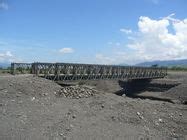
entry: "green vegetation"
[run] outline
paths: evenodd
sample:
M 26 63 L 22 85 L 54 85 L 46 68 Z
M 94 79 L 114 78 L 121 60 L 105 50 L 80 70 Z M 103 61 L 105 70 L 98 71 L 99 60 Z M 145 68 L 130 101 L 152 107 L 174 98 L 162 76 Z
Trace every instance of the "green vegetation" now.
M 175 71 L 187 71 L 187 66 L 171 66 L 173 67 L 168 67 L 168 70 Z
M 27 74 L 31 73 L 31 68 L 28 67 L 24 68 L 19 67 L 15 69 L 15 74 Z M 5 68 L 1 68 L 0 66 L 0 74 L 10 74 L 11 72 L 11 67 Z
M 155 64 L 150 67 L 157 68 L 158 66 L 158 64 Z
M 166 67 L 169 69 L 167 70 L 176 71 L 187 71 L 187 65 L 178 65 L 180 66 L 174 65 L 176 66 L 170 66 Z M 150 66 L 154 68 L 160 67 L 158 64 L 156 64 L 154 65 Z
M 1 68 L 0 66 L 0 74 L 4 74 L 9 73 L 11 72 L 11 68 L 10 67 L 6 68 Z
M 15 71 L 16 74 L 26 74 L 31 73 L 31 68 L 28 67 L 24 68 L 18 67 Z

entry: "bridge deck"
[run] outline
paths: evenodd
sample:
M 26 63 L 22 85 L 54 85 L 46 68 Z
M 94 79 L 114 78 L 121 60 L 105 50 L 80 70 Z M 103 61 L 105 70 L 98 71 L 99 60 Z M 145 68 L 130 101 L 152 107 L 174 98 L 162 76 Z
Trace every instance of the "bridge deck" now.
M 142 67 L 127 66 L 107 65 L 102 65 L 84 64 L 64 63 L 33 63 L 29 64 L 25 63 L 12 63 L 11 67 L 13 75 L 14 74 L 16 74 L 16 70 L 21 68 L 24 69 L 30 70 L 31 73 L 48 79 L 55 80 L 65 81 L 66 80 L 80 80 L 99 79 L 147 79 L 162 78 L 166 76 L 167 74 L 167 69 L 165 68 Z

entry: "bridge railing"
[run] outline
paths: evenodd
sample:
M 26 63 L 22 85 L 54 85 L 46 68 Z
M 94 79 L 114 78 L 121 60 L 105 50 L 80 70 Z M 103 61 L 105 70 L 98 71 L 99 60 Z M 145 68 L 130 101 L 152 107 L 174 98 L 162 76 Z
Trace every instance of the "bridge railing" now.
M 167 75 L 167 68 L 163 67 L 143 67 L 127 66 L 107 65 L 84 64 L 66 63 L 40 63 L 36 62 L 38 63 L 12 63 L 11 66 L 11 73 L 13 74 L 17 74 L 30 73 L 53 80 L 79 80 L 84 79 L 82 80 L 95 79 L 144 79 L 151 78 L 149 79 L 158 78 L 162 78 Z
M 142 79 L 151 78 L 149 79 L 158 78 L 162 78 L 167 75 L 167 68 L 161 67 L 162 68 L 146 67 L 142 67 L 126 66 L 108 65 L 104 65 L 84 64 L 64 63 L 32 63 L 32 73 L 37 75 L 43 77 L 54 80 L 77 80 L 84 79 L 82 80 L 95 79 Z

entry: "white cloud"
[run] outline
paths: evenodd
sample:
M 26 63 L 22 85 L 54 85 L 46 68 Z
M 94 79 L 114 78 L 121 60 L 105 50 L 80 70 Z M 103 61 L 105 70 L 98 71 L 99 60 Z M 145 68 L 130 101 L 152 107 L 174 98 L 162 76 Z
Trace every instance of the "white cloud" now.
M 58 51 L 62 54 L 73 53 L 75 51 L 71 48 L 63 48 Z
M 127 45 L 128 48 L 132 49 L 134 54 L 138 54 L 142 56 L 137 60 L 161 60 L 180 59 L 187 58 L 187 19 L 181 20 L 171 20 L 167 18 L 163 18 L 159 20 L 155 20 L 148 18 L 150 17 L 145 17 L 141 16 L 139 19 L 138 25 L 139 29 L 139 34 L 133 42 Z M 169 25 L 174 31 L 174 33 L 170 33 L 169 30 Z
M 0 55 L 0 62 L 11 62 L 13 60 L 13 56 L 11 52 L 9 51 L 5 51 L 7 52 L 1 52 Z
M 9 8 L 8 4 L 4 2 L 0 2 L 0 9 L 6 10 L 10 9 Z
M 126 29 L 122 28 L 121 30 L 120 28 L 120 31 L 126 33 L 127 34 L 131 34 L 132 32 L 132 30 L 130 29 Z
M 106 64 L 110 62 L 111 63 L 117 64 L 122 63 L 133 64 L 145 61 L 161 60 L 186 59 L 187 57 L 187 19 L 183 19 L 179 20 L 172 17 L 176 14 L 172 14 L 168 16 L 160 19 L 152 19 L 150 18 L 145 16 L 141 16 L 137 24 L 138 26 L 138 31 L 132 31 L 132 34 L 130 34 L 126 37 L 129 39 L 129 43 L 125 46 L 121 46 L 115 49 L 111 50 L 112 54 L 109 54 L 113 61 L 108 61 L 108 59 L 104 59 Z M 108 58 L 107 56 L 104 57 Z
M 13 56 L 11 52 L 9 51 L 7 51 L 3 53 L 0 53 L 0 57 L 12 57 Z
M 102 54 L 96 54 L 95 58 L 96 56 L 96 59 L 97 62 L 95 63 L 100 64 L 113 64 L 115 61 L 115 59 L 105 56 Z
M 169 21 L 166 19 L 157 20 L 153 20 L 148 17 L 141 16 L 139 19 L 138 25 L 140 33 L 144 34 L 155 35 L 153 36 L 160 34 L 164 34 L 168 32 L 167 26 L 169 26 Z
M 5 54 L 6 56 L 11 57 L 13 56 L 11 52 L 9 51 L 8 50 Z
M 174 22 L 180 22 L 180 20 L 172 17 L 175 16 L 175 13 L 173 13 L 169 15 L 165 17 L 164 17 L 160 19 L 164 19 Z

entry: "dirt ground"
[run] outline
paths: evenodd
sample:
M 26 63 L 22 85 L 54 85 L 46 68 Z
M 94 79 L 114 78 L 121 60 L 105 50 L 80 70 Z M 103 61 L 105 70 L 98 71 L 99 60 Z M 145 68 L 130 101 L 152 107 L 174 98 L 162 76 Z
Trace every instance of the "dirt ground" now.
M 30 75 L 0 75 L 0 140 L 82 140 L 145 140 L 164 140 L 169 138 L 183 140 L 187 139 L 187 109 L 186 105 L 187 97 L 187 72 L 169 72 L 168 76 L 163 79 L 152 80 L 150 84 L 143 90 L 136 93 L 136 96 L 130 97 L 124 95 L 120 96 L 115 93 L 123 92 L 122 86 L 120 87 L 117 80 L 110 80 L 88 81 L 84 82 L 85 85 L 78 86 L 74 88 L 65 88 L 52 81 Z M 69 98 L 69 92 L 62 96 L 57 93 L 63 93 L 70 89 L 77 95 L 76 89 L 78 88 L 81 93 L 84 86 L 89 89 L 89 92 L 94 91 L 94 94 L 87 94 L 91 96 L 82 96 L 75 98 Z M 83 90 L 83 93 L 87 93 L 88 91 Z

